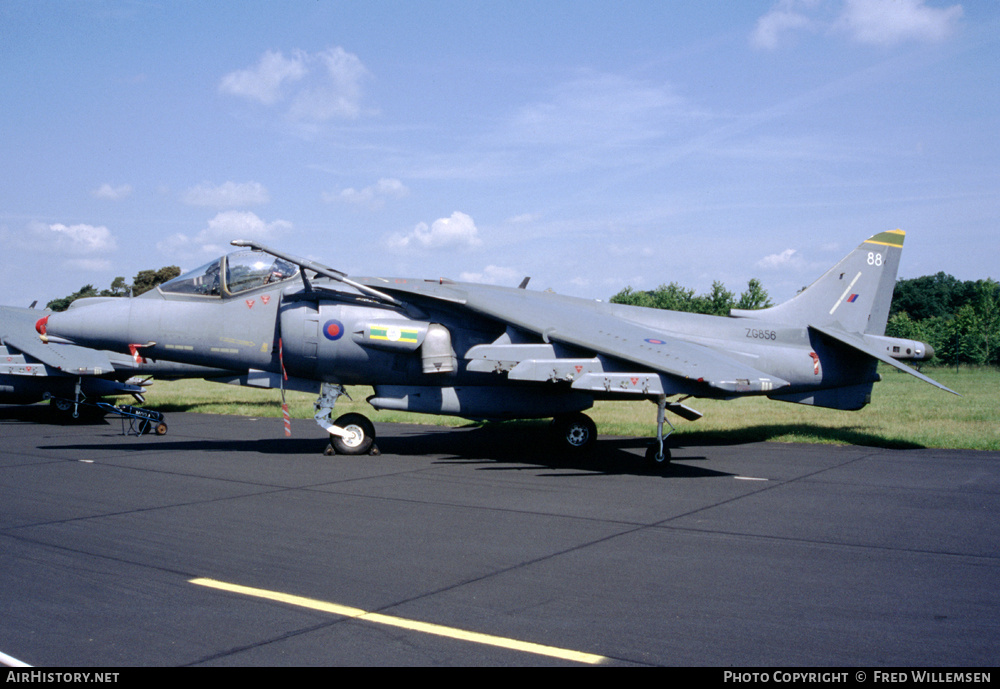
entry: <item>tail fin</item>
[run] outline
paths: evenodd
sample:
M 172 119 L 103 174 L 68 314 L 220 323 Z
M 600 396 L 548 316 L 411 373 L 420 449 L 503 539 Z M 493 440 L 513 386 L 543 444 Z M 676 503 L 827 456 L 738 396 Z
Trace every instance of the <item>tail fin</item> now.
M 763 319 L 791 325 L 836 326 L 845 331 L 878 335 L 884 334 L 896 279 L 905 232 L 898 229 L 877 234 L 869 238 L 811 285 L 792 299 L 777 306 L 760 310 L 733 310 L 730 315 L 735 317 Z

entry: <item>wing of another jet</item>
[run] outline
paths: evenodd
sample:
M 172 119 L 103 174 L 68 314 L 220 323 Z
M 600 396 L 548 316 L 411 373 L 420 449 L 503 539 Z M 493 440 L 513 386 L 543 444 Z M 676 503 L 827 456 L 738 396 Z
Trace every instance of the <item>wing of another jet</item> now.
M 633 366 L 643 372 L 655 372 L 697 385 L 705 385 L 725 393 L 770 392 L 789 385 L 787 381 L 763 372 L 707 347 L 682 339 L 675 335 L 626 320 L 608 312 L 600 303 L 560 295 L 461 283 L 444 284 L 407 281 L 389 285 L 387 291 L 400 291 L 459 304 L 478 314 L 490 317 L 541 337 L 543 341 L 563 344 L 589 351 L 624 363 L 627 371 Z
M 46 344 L 40 340 L 34 329 L 34 321 L 37 317 L 37 313 L 27 318 L 19 315 L 12 309 L 6 308 L 0 334 L 0 341 L 9 346 L 13 347 L 47 365 L 58 370 L 76 375 L 104 375 L 114 371 L 114 367 L 106 353 L 82 347 L 70 345 Z

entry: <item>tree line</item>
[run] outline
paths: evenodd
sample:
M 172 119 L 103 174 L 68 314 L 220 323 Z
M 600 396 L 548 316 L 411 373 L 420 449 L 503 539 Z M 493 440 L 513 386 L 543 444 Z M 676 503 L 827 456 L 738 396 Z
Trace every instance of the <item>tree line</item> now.
M 930 344 L 935 350 L 934 362 L 952 365 L 963 363 L 979 365 L 1000 365 L 1000 283 L 990 278 L 972 281 L 961 281 L 943 272 L 935 275 L 897 281 L 886 332 L 890 336 L 919 340 Z
M 109 288 L 99 291 L 91 284 L 86 285 L 76 292 L 70 295 L 52 300 L 47 303 L 46 308 L 55 311 L 65 311 L 73 301 L 81 298 L 98 297 L 120 297 L 137 296 L 152 289 L 158 285 L 180 275 L 180 268 L 176 266 L 169 266 L 154 270 L 142 270 L 133 279 L 131 284 L 127 283 L 125 278 L 121 276 L 114 278 Z
M 675 282 L 647 291 L 636 291 L 630 285 L 609 299 L 612 303 L 722 316 L 728 315 L 731 309 L 760 309 L 772 306 L 771 300 L 758 279 L 754 278 L 748 281 L 747 289 L 737 297 L 719 281 L 713 282 L 712 289 L 706 294 L 696 295 L 695 290 L 682 287 Z
M 1000 365 L 1000 283 L 990 278 L 972 281 L 962 281 L 941 271 L 937 275 L 897 280 L 885 335 L 917 340 L 930 344 L 936 353 L 932 363 L 952 365 L 963 363 L 979 365 Z M 614 303 L 724 316 L 732 309 L 758 309 L 773 306 L 759 279 L 750 279 L 746 290 L 737 297 L 720 282 L 716 281 L 709 292 L 699 295 L 675 282 L 647 291 L 638 291 L 628 286 L 609 299 Z

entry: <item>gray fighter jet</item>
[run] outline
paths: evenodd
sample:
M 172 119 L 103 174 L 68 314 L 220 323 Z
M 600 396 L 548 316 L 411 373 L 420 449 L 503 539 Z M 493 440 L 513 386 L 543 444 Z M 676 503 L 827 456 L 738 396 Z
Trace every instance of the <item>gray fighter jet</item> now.
M 454 282 L 446 279 L 352 278 L 332 268 L 248 241 L 233 241 L 241 249 L 134 298 L 74 303 L 72 308 L 39 322 L 41 337 L 57 336 L 92 348 L 140 352 L 160 359 L 249 371 L 228 381 L 247 385 L 318 392 L 316 420 L 330 435 L 332 449 L 347 454 L 365 453 L 373 448 L 374 428 L 364 415 L 350 414 L 331 422 L 331 413 L 346 384 L 372 385 L 371 407 L 479 419 L 550 418 L 565 447 L 578 450 L 590 447 L 597 435 L 593 421 L 582 413 L 598 399 L 647 400 L 656 403 L 658 432 L 646 456 L 655 463 L 669 461 L 664 432 L 667 411 L 693 421 L 702 415 L 685 404 L 691 398 L 729 399 L 750 395 L 809 405 L 856 411 L 868 404 L 880 361 L 951 392 L 898 359 L 928 360 L 933 352 L 925 343 L 883 336 L 905 233 L 896 229 L 871 236 L 811 286 L 786 303 L 758 311 L 733 311 L 727 318 L 618 305 L 528 290 Z
M 51 312 L 0 305 L 0 403 L 20 405 L 51 399 L 54 410 L 61 414 L 78 414 L 80 404 L 88 400 L 92 403 L 106 397 L 132 396 L 141 404 L 150 376 L 169 379 L 184 377 L 206 377 L 233 374 L 230 370 L 213 369 L 168 361 L 152 361 L 141 357 L 91 349 L 64 342 L 42 343 L 36 333 L 36 322 Z

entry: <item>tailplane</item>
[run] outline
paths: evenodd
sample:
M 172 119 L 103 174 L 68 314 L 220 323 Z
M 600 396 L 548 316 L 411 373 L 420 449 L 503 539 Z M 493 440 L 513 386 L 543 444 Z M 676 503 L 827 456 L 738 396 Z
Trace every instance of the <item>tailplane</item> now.
M 811 285 L 790 300 L 774 307 L 758 310 L 732 310 L 730 315 L 734 317 L 760 319 L 792 325 L 834 326 L 848 332 L 880 335 L 884 334 L 896 279 L 905 232 L 898 229 L 877 234 L 869 238 Z

